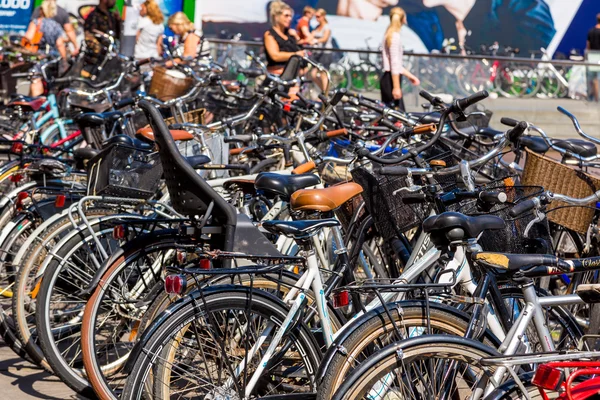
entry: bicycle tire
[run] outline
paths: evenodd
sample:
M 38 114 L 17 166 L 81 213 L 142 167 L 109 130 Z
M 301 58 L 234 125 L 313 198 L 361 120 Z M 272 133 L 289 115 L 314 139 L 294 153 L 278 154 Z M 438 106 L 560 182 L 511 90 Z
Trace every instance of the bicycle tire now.
M 180 332 L 179 326 L 185 327 L 195 320 L 200 306 L 205 314 L 227 310 L 247 310 L 258 319 L 268 316 L 269 320 L 280 326 L 289 309 L 280 300 L 266 292 L 245 287 L 219 286 L 202 291 L 198 291 L 175 303 L 165 311 L 154 325 L 153 329 L 147 329 L 142 340 L 143 344 L 143 350 L 134 362 L 121 399 L 125 400 L 136 399 L 141 399 L 144 394 L 145 382 L 151 369 L 153 369 L 154 386 L 158 386 L 157 371 L 158 366 L 153 366 L 153 360 L 157 359 L 158 353 L 164 354 L 171 349 L 164 345 Z M 288 334 L 298 350 L 299 355 L 305 362 L 306 369 L 316 371 L 320 357 L 320 350 L 309 329 L 300 322 L 293 331 Z M 156 393 L 150 393 L 152 398 L 162 398 Z
M 480 359 L 500 355 L 497 351 L 477 341 L 448 335 L 430 335 L 406 340 L 388 346 L 372 356 L 355 369 L 331 399 L 336 400 L 356 400 L 366 398 L 366 394 L 383 378 L 391 374 L 399 375 L 391 371 L 401 367 L 410 374 L 414 369 L 415 374 L 411 374 L 408 378 L 402 377 L 400 381 L 408 380 L 411 384 L 410 392 L 414 395 L 401 398 L 418 398 L 414 394 L 415 389 L 423 391 L 431 396 L 426 398 L 437 398 L 429 392 L 436 389 L 436 385 L 423 383 L 417 388 L 412 387 L 414 382 L 411 378 L 423 380 L 430 375 L 436 375 L 433 369 L 418 372 L 416 368 L 420 362 L 426 362 L 431 366 L 434 359 L 445 360 L 455 363 L 464 362 L 470 369 L 471 373 L 475 372 Z M 467 388 L 463 388 L 460 398 L 468 398 Z M 474 378 L 469 375 L 468 379 L 462 378 L 463 382 L 471 382 Z M 445 380 L 444 384 L 453 383 L 452 380 Z M 454 363 L 455 370 L 460 370 Z

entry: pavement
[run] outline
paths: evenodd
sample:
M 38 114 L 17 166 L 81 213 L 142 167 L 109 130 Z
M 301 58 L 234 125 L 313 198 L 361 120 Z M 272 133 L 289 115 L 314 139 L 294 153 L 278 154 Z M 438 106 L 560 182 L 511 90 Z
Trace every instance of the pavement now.
M 39 399 L 52 400 L 86 400 L 87 398 L 78 395 L 58 379 L 41 368 L 23 360 L 0 340 L 0 399 L 19 400 Z

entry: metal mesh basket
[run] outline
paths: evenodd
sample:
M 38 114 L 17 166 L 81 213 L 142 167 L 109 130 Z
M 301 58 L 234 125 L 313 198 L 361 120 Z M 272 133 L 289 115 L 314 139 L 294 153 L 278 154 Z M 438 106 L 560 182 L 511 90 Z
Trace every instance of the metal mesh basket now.
M 490 210 L 479 210 L 477 200 L 464 201 L 452 209 L 470 216 L 485 215 L 496 215 L 505 220 L 505 227 L 503 231 L 493 230 L 485 231 L 477 241 L 485 251 L 513 253 L 546 253 L 551 250 L 550 232 L 547 219 L 536 223 L 531 227 L 526 238 L 525 233 L 528 224 L 536 218 L 532 212 L 513 218 L 508 215 L 513 206 L 528 199 L 539 195 L 543 192 L 543 188 L 538 186 L 518 186 L 508 185 L 502 181 L 490 183 L 482 187 L 481 190 L 494 191 L 501 191 L 507 194 L 507 201 L 503 204 L 494 205 Z
M 90 161 L 88 188 L 88 195 L 96 195 L 146 199 L 152 197 L 157 191 L 162 173 L 162 166 L 158 153 L 153 153 L 117 143 L 105 149 Z
M 362 186 L 363 190 L 362 196 L 365 202 L 367 209 L 371 215 L 381 236 L 386 240 L 399 236 L 401 233 L 420 225 L 425 218 L 429 215 L 429 206 L 426 204 L 406 204 L 402 201 L 410 193 L 404 190 L 394 194 L 397 190 L 408 186 L 406 177 L 390 176 L 380 175 L 364 167 L 358 167 L 351 171 L 352 176 L 354 181 Z

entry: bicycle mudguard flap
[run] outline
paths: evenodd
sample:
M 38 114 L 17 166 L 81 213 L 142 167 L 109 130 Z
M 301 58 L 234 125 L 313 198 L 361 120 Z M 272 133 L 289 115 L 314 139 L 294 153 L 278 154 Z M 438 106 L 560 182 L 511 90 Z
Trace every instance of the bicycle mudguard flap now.
M 591 303 L 600 303 L 600 284 L 580 284 L 576 289 L 575 293 L 586 303 L 590 304 Z
M 245 214 L 238 214 L 237 218 L 234 241 L 234 246 L 233 251 L 255 256 L 275 256 L 273 257 L 283 256 L 277 249 L 252 222 Z

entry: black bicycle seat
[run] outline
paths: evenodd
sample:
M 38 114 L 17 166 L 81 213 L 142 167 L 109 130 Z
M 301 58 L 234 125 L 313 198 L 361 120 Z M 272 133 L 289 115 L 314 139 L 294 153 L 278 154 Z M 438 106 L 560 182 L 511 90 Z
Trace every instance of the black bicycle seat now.
M 85 147 L 87 148 L 79 148 L 74 150 L 73 154 L 75 159 L 78 160 L 86 161 L 91 159 L 97 155 L 98 155 L 100 151 L 96 149 L 89 147 Z
M 477 238 L 484 230 L 492 230 L 503 229 L 505 226 L 505 222 L 502 218 L 492 215 L 484 215 L 471 217 L 457 212 L 446 212 L 429 217 L 423 222 L 423 230 L 431 235 L 432 242 L 439 246 L 446 246 L 451 242 Z
M 97 113 L 84 113 L 78 115 L 74 117 L 74 122 L 82 128 L 87 127 L 96 127 L 104 125 L 105 121 L 101 114 Z
M 597 149 L 596 145 L 592 143 L 582 139 L 568 139 L 564 140 L 559 140 L 553 141 L 553 144 L 570 152 L 574 154 L 578 155 L 582 157 L 589 157 L 597 155 Z
M 417 120 L 418 122 L 423 124 L 434 123 L 438 124 L 441 116 L 441 114 L 437 112 L 412 112 L 407 114 L 409 118 Z
M 32 162 L 29 167 L 33 170 L 38 170 L 43 173 L 48 174 L 59 174 L 63 173 L 67 170 L 67 166 L 62 162 L 58 160 L 52 159 L 39 159 Z
M 138 139 L 132 138 L 126 135 L 115 135 L 106 140 L 103 144 L 105 146 L 116 144 L 121 144 L 131 146 L 139 150 L 146 151 L 153 149 L 153 145 L 144 142 Z
M 290 196 L 297 190 L 316 185 L 321 182 L 319 177 L 313 174 L 307 173 L 308 174 L 286 175 L 265 172 L 267 173 L 260 173 L 255 180 L 255 186 L 256 190 L 268 194 L 281 196 L 284 200 L 289 201 Z
M 541 137 L 535 136 L 524 135 L 519 138 L 519 141 L 521 145 L 529 149 L 534 152 L 539 153 L 545 153 L 549 150 L 549 146 L 545 139 Z
M 337 226 L 341 223 L 335 219 L 322 219 L 320 220 L 311 220 L 289 221 L 280 221 L 276 220 L 270 221 L 265 221 L 261 224 L 263 228 L 273 234 L 282 234 L 297 239 L 301 239 L 309 237 L 317 233 L 321 228 Z
M 191 156 L 185 157 L 187 162 L 195 169 L 200 167 L 211 162 L 211 160 L 208 156 L 204 155 L 195 155 Z
M 473 260 L 479 264 L 484 266 L 512 271 L 516 271 L 525 268 L 537 267 L 538 266 L 554 267 L 565 264 L 566 266 L 566 262 L 553 255 L 539 254 L 515 254 L 505 253 L 481 252 L 473 255 Z

